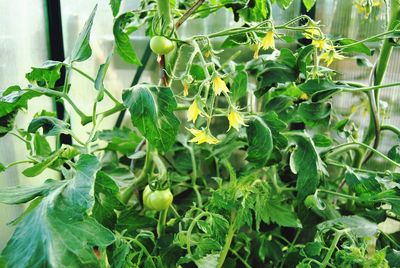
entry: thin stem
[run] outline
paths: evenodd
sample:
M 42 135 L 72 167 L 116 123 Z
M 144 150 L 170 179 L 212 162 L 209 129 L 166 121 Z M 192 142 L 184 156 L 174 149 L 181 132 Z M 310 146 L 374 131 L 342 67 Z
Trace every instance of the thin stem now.
M 395 82 L 397 83 L 392 83 L 380 85 L 378 85 L 367 87 L 362 87 L 354 89 L 355 88 L 344 88 L 343 91 L 350 92 L 354 92 L 369 91 L 378 89 L 391 87 L 400 86 L 400 82 Z
M 232 211 L 231 216 L 231 221 L 226 238 L 225 239 L 225 243 L 220 255 L 217 266 L 215 267 L 220 268 L 223 266 L 223 265 L 230 248 L 236 228 L 236 211 Z
M 121 201 L 126 204 L 127 204 L 133 193 L 136 188 L 142 186 L 145 182 L 149 172 L 150 171 L 152 167 L 151 154 L 151 150 L 149 145 L 147 141 L 146 144 L 146 153 L 145 162 L 142 170 L 139 176 L 132 181 L 131 185 L 129 185 L 121 195 Z
M 159 218 L 157 226 L 157 233 L 159 239 L 163 233 L 164 233 L 166 221 L 168 213 L 168 207 L 166 210 L 160 211 Z
M 188 9 L 176 23 L 175 26 L 177 30 L 193 13 L 206 1 L 204 0 L 199 0 L 189 9 Z
M 342 49 L 354 46 L 360 44 L 370 41 L 372 41 L 378 38 L 383 36 L 393 34 L 391 33 L 396 33 L 400 32 L 399 30 L 392 30 L 388 31 L 372 36 L 369 37 L 350 44 L 343 45 L 339 45 L 335 46 L 335 48 L 340 49 Z
M 320 267 L 323 268 L 324 268 L 328 265 L 330 260 L 331 260 L 332 254 L 333 254 L 340 239 L 342 235 L 340 232 L 336 232 L 335 236 L 334 237 L 331 245 L 325 257 L 322 262 Z
M 382 125 L 381 127 L 381 131 L 387 130 L 392 132 L 397 135 L 400 136 L 400 129 L 392 125 Z
M 194 218 L 189 227 L 186 234 L 187 248 L 187 253 L 190 257 L 192 255 L 191 248 L 191 234 L 197 222 L 202 218 L 209 215 L 209 212 L 204 212 L 204 211 L 202 212 Z
M 19 161 L 13 162 L 9 164 L 5 167 L 7 169 L 11 167 L 19 164 L 28 163 L 35 163 L 35 161 L 31 160 L 21 160 Z
M 151 255 L 143 244 L 136 239 L 129 238 L 129 242 L 130 241 L 137 245 L 145 254 L 152 263 L 153 267 L 157 267 L 156 266 L 153 260 L 153 256 Z M 129 237 L 124 237 L 127 238 Z
M 252 268 L 247 262 L 244 258 L 242 258 L 238 252 L 233 249 L 230 249 L 230 250 L 242 263 L 246 268 Z
M 98 117 L 101 116 L 104 118 L 121 111 L 125 110 L 127 108 L 122 104 L 118 104 L 120 105 L 116 105 L 108 110 L 105 111 L 97 114 L 96 116 Z M 81 121 L 82 125 L 85 125 L 91 122 L 92 122 L 92 117 L 87 116 L 89 117 L 85 118 L 82 122 Z
M 376 174 L 384 176 L 387 175 L 387 172 L 377 171 L 363 169 L 357 168 L 353 168 L 352 166 L 352 169 L 358 172 L 372 174 Z M 326 161 L 326 164 L 343 168 L 350 168 L 348 167 L 350 166 L 346 165 L 332 161 Z
M 324 189 L 317 189 L 317 192 L 321 192 L 337 196 L 352 200 L 356 201 L 357 199 L 358 201 L 358 197 L 354 196 L 341 193 L 337 192 Z

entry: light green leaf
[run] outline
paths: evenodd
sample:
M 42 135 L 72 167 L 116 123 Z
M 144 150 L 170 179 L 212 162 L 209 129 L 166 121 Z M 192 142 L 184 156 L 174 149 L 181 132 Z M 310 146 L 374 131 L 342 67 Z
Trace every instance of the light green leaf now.
M 47 156 L 51 154 L 51 148 L 45 137 L 36 132 L 33 139 L 35 154 L 38 156 Z
M 28 80 L 30 83 L 35 84 L 38 86 L 49 88 L 54 88 L 55 84 L 60 77 L 61 76 L 60 71 L 62 67 L 62 62 L 54 61 L 47 61 L 40 67 L 31 67 L 32 71 L 26 74 L 25 76 Z
M 231 97 L 233 102 L 235 102 L 239 100 L 241 98 L 247 95 L 247 91 L 248 75 L 246 74 L 248 73 L 243 70 L 237 72 L 235 78 L 234 76 L 233 83 L 231 89 Z
M 122 98 L 125 106 L 130 110 L 132 123 L 149 142 L 154 147 L 161 151 L 168 151 L 175 142 L 180 122 L 174 114 L 177 104 L 171 89 L 167 87 L 159 87 L 147 85 L 138 85 L 128 89 L 124 90 Z
M 14 111 L 15 111 L 21 108 L 27 108 L 27 104 L 28 100 L 32 99 L 32 98 L 40 96 L 41 94 L 28 89 L 22 89 L 18 86 L 11 86 L 4 90 L 0 90 L 0 117 L 3 117 Z
M 195 264 L 196 264 L 198 268 L 216 268 L 218 263 L 219 255 L 220 254 L 208 254 L 198 260 L 195 260 Z
M 97 73 L 94 85 L 95 85 L 95 88 L 98 92 L 97 100 L 100 101 L 103 99 L 104 95 L 104 85 L 103 83 L 112 57 L 112 52 L 107 58 L 105 63 L 100 65 L 99 69 Z
M 276 0 L 277 3 L 281 8 L 286 9 L 292 4 L 293 0 Z
M 106 150 L 116 151 L 125 155 L 130 155 L 134 153 L 138 144 L 141 142 L 142 138 L 140 138 L 136 132 L 126 127 L 121 128 L 115 128 L 111 130 L 103 130 L 98 133 L 98 138 L 108 142 Z
M 316 1 L 317 0 L 303 0 L 303 3 L 307 10 L 308 11 L 310 11 L 313 6 L 315 5 Z
M 2 253 L 9 267 L 29 267 L 33 268 L 48 267 L 98 267 L 99 263 L 93 251 L 94 245 L 103 248 L 111 244 L 115 240 L 112 232 L 105 228 L 92 218 L 88 217 L 87 213 L 94 204 L 93 189 L 95 175 L 100 168 L 100 164 L 96 157 L 91 155 L 82 155 L 76 165 L 75 176 L 70 180 L 65 181 L 50 191 L 40 193 L 44 198 L 19 221 L 15 231 Z
M 131 64 L 142 65 L 131 43 L 129 36 L 125 31 L 126 30 L 126 26 L 130 23 L 134 16 L 134 14 L 130 12 L 121 15 L 115 20 L 113 28 L 113 32 L 115 40 L 116 48 L 117 52 L 124 61 Z
M 30 133 L 34 133 L 40 128 L 44 129 L 43 130 L 43 135 L 46 136 L 55 136 L 61 134 L 61 133 L 66 134 L 70 133 L 69 124 L 61 120 L 54 117 L 46 116 L 42 116 L 37 118 L 36 118 L 31 121 L 28 127 L 28 132 Z
M 81 62 L 79 61 L 84 61 L 90 57 L 92 53 L 92 51 L 89 43 L 90 39 L 90 35 L 92 24 L 93 26 L 93 21 L 97 8 L 97 3 L 90 15 L 78 37 L 77 41 L 76 41 L 71 53 L 70 60 L 72 62 L 76 61 Z

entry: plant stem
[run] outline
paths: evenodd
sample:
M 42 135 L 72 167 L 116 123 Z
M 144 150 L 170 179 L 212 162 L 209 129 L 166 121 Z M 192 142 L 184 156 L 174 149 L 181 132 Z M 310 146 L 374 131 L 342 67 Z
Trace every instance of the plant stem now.
M 196 11 L 205 1 L 206 0 L 198 0 L 193 6 L 184 13 L 180 19 L 176 22 L 175 27 L 178 28 Z
M 332 254 L 333 254 L 340 239 L 342 235 L 340 232 L 336 232 L 335 236 L 334 237 L 331 245 L 320 267 L 323 268 L 324 268 L 328 265 L 330 260 L 331 260 Z
M 382 125 L 381 127 L 381 131 L 387 130 L 391 131 L 395 134 L 399 136 L 400 136 L 400 129 L 392 125 Z
M 226 238 L 225 239 L 225 243 L 220 255 L 217 266 L 215 267 L 220 268 L 221 268 L 224 263 L 225 260 L 231 245 L 236 228 L 236 212 L 234 209 L 231 214 L 231 221 Z
M 341 193 L 328 190 L 324 189 L 317 189 L 317 192 L 321 192 L 325 193 L 330 194 L 341 197 L 352 200 L 356 201 L 357 199 L 358 201 L 358 197 L 345 194 Z
M 202 212 L 194 218 L 189 227 L 186 234 L 187 248 L 187 253 L 190 257 L 192 255 L 191 248 L 191 234 L 197 222 L 202 218 L 208 215 L 210 213 L 202 211 L 204 212 Z
M 170 208 L 165 209 L 167 210 L 160 211 L 159 218 L 157 226 L 157 233 L 159 239 L 163 233 L 164 233 L 166 221 L 168 213 L 168 209 Z
M 131 185 L 129 185 L 121 195 L 121 201 L 126 204 L 127 204 L 133 193 L 136 188 L 142 186 L 145 182 L 146 179 L 149 172 L 152 167 L 151 154 L 151 149 L 147 141 L 146 142 L 146 153 L 145 162 L 142 170 L 139 176 L 132 181 Z

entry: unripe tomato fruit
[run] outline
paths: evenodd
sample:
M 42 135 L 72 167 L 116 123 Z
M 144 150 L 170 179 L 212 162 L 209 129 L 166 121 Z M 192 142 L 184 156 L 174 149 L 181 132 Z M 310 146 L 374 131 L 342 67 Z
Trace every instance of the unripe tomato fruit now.
M 315 199 L 314 195 L 309 195 L 305 198 L 304 203 L 304 205 L 308 208 L 312 208 L 317 207 L 317 201 Z
M 173 42 L 165 37 L 163 36 L 155 36 L 151 38 L 150 43 L 150 47 L 153 52 L 159 55 L 163 55 L 167 54 L 173 50 L 175 46 L 174 42 Z
M 149 185 L 147 185 L 144 190 L 143 193 L 143 202 L 145 207 L 149 209 L 159 211 L 166 210 L 171 204 L 173 200 L 173 196 L 170 190 L 170 189 L 152 191 Z

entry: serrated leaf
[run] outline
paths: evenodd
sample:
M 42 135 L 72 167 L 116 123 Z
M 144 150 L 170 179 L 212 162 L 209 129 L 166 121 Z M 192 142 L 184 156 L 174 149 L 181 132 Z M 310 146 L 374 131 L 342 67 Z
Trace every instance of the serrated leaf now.
M 42 193 L 43 197 L 40 203 L 22 218 L 18 224 L 14 233 L 2 253 L 9 267 L 30 267 L 34 268 L 45 267 L 67 267 L 98 266 L 98 261 L 93 251 L 94 246 L 103 248 L 111 244 L 115 240 L 112 232 L 102 226 L 92 218 L 87 215 L 87 211 L 91 209 L 94 201 L 93 194 L 93 188 L 95 175 L 100 168 L 100 164 L 96 157 L 91 155 L 82 155 L 76 164 L 76 171 L 73 179 L 64 181 L 60 186 L 46 193 Z
M 168 151 L 175 142 L 180 122 L 174 114 L 177 104 L 174 96 L 170 88 L 166 87 L 159 87 L 148 85 L 138 85 L 128 89 L 124 90 L 122 98 L 125 106 L 129 109 L 131 116 L 132 123 L 148 141 L 151 145 L 161 151 Z
M 119 56 L 126 62 L 131 64 L 135 64 L 140 66 L 142 65 L 131 43 L 129 36 L 125 31 L 128 24 L 130 23 L 134 16 L 133 12 L 129 12 L 121 15 L 117 17 L 114 23 L 113 30 L 114 37 L 116 46 L 116 50 Z
M 363 238 L 366 237 L 371 237 L 375 235 L 379 232 L 377 224 L 370 221 L 360 216 L 355 215 L 353 216 L 345 216 L 335 219 L 327 221 L 317 225 L 318 229 L 322 230 L 329 229 L 335 227 L 350 233 L 357 237 Z
M 130 155 L 134 153 L 138 144 L 143 140 L 141 139 L 136 132 L 126 127 L 121 128 L 116 128 L 107 130 L 103 130 L 98 132 L 98 138 L 108 142 L 106 150 L 116 151 L 125 155 Z
M 89 41 L 90 41 L 90 36 L 91 30 L 93 23 L 94 18 L 97 8 L 97 4 L 96 4 L 84 26 L 78 37 L 77 41 L 76 41 L 72 50 L 70 58 L 70 62 L 78 61 L 79 62 L 87 60 L 91 56 L 92 52 Z

